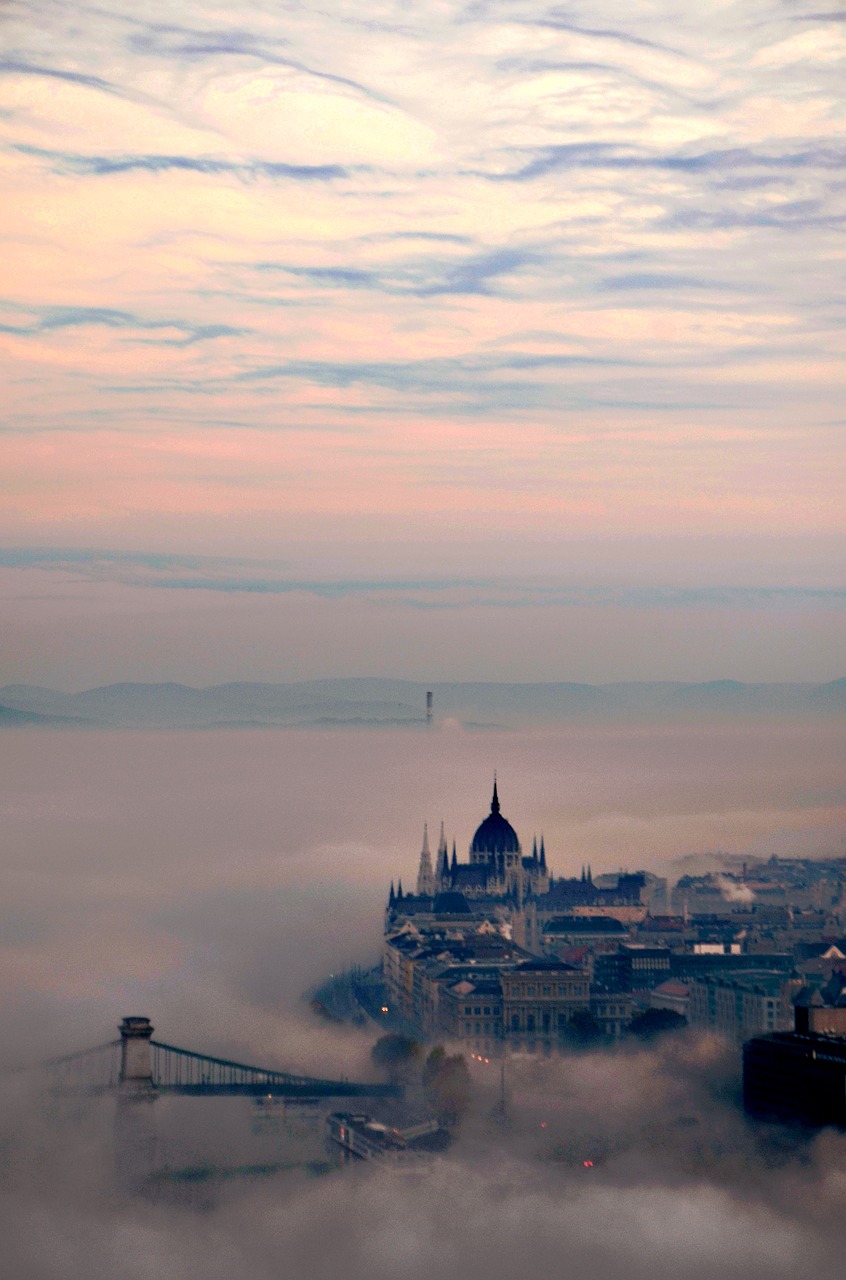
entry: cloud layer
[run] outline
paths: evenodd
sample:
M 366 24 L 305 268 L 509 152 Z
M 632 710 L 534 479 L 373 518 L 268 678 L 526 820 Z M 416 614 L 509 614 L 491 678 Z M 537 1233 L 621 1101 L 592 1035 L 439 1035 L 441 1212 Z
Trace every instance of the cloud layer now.
M 846 37 L 840 14 L 774 0 L 738 0 L 707 9 L 602 0 L 588 8 L 492 3 L 275 10 L 259 3 L 87 7 L 37 0 L 3 7 L 0 85 L 0 236 L 6 268 L 0 298 L 0 339 L 5 359 L 0 455 L 8 492 L 0 535 L 6 543 L 293 557 L 306 580 L 312 565 L 331 576 L 327 548 L 357 545 L 356 577 L 389 546 L 403 551 L 400 575 L 452 577 L 455 558 L 479 567 L 479 549 L 507 539 L 524 576 L 542 539 L 566 558 L 573 538 L 842 537 L 843 376 L 846 113 L 842 91 Z M 808 590 L 827 585 L 811 551 L 799 575 Z M 709 565 L 732 560 L 714 547 Z

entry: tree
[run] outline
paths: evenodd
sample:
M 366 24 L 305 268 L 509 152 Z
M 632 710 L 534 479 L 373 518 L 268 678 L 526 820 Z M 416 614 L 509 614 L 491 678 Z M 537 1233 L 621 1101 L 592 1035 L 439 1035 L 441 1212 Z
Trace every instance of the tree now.
M 442 1046 L 436 1046 L 429 1054 L 423 1068 L 422 1081 L 425 1095 L 440 1124 L 447 1128 L 456 1128 L 466 1111 L 470 1101 L 470 1078 L 464 1055 L 447 1055 Z
M 421 1044 L 410 1036 L 394 1033 L 388 1033 L 375 1042 L 371 1050 L 371 1058 L 375 1065 L 386 1072 L 393 1082 L 406 1082 L 414 1073 L 422 1053 Z
M 649 1009 L 633 1019 L 628 1028 L 628 1033 L 640 1039 L 648 1040 L 669 1032 L 679 1031 L 687 1027 L 688 1023 L 684 1016 L 674 1011 L 667 1009 Z
M 587 1009 L 578 1009 L 574 1013 L 561 1037 L 565 1044 L 578 1048 L 585 1048 L 597 1045 L 605 1042 L 607 1038 L 600 1024 L 591 1012 Z

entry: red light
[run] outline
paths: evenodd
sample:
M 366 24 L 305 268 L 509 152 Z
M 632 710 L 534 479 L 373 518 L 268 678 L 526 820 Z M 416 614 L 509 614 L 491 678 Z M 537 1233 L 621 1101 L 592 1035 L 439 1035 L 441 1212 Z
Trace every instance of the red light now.
M 594 1162 L 590 1160 L 584 1160 L 583 1164 L 585 1168 L 590 1168 L 594 1167 Z
M 545 1129 L 547 1126 L 547 1122 L 543 1121 L 545 1122 L 541 1122 L 540 1128 Z

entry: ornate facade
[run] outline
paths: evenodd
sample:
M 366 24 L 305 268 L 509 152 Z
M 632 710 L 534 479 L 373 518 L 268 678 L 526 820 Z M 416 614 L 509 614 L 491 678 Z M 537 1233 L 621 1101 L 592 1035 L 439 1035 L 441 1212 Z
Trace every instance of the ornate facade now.
M 544 841 L 533 840 L 531 856 L 523 856 L 522 846 L 516 832 L 508 820 L 502 815 L 495 779 L 490 812 L 479 825 L 470 844 L 468 862 L 459 862 L 454 840 L 450 857 L 442 823 L 439 842 L 433 866 L 426 827 L 420 858 L 416 888 L 416 895 L 421 898 L 450 892 L 463 894 L 468 899 L 493 898 L 523 901 L 528 897 L 546 893 L 550 883 Z

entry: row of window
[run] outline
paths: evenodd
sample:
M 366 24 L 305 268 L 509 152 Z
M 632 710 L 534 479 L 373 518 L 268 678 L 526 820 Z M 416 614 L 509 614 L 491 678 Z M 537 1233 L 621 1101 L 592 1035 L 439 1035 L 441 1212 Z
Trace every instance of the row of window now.
M 476 1017 L 493 1015 L 498 1016 L 501 1012 L 500 1006 L 464 1006 L 464 1013 L 465 1017 L 474 1016 Z
M 525 985 L 506 980 L 507 989 L 512 998 L 522 998 L 540 996 L 574 997 L 583 995 L 587 993 L 586 984 L 582 983 L 575 984 L 571 983 L 564 984 L 536 986 L 532 984 Z
M 555 1024 L 554 1017 L 551 1012 L 544 1012 L 538 1017 L 532 1013 L 525 1014 L 525 1024 L 520 1013 L 514 1012 L 511 1016 L 510 1028 L 512 1032 L 520 1032 L 525 1031 L 531 1033 L 538 1031 L 547 1034 L 551 1033 Z M 566 1013 L 559 1012 L 557 1018 L 557 1027 L 559 1031 L 564 1031 L 568 1026 L 570 1019 Z

